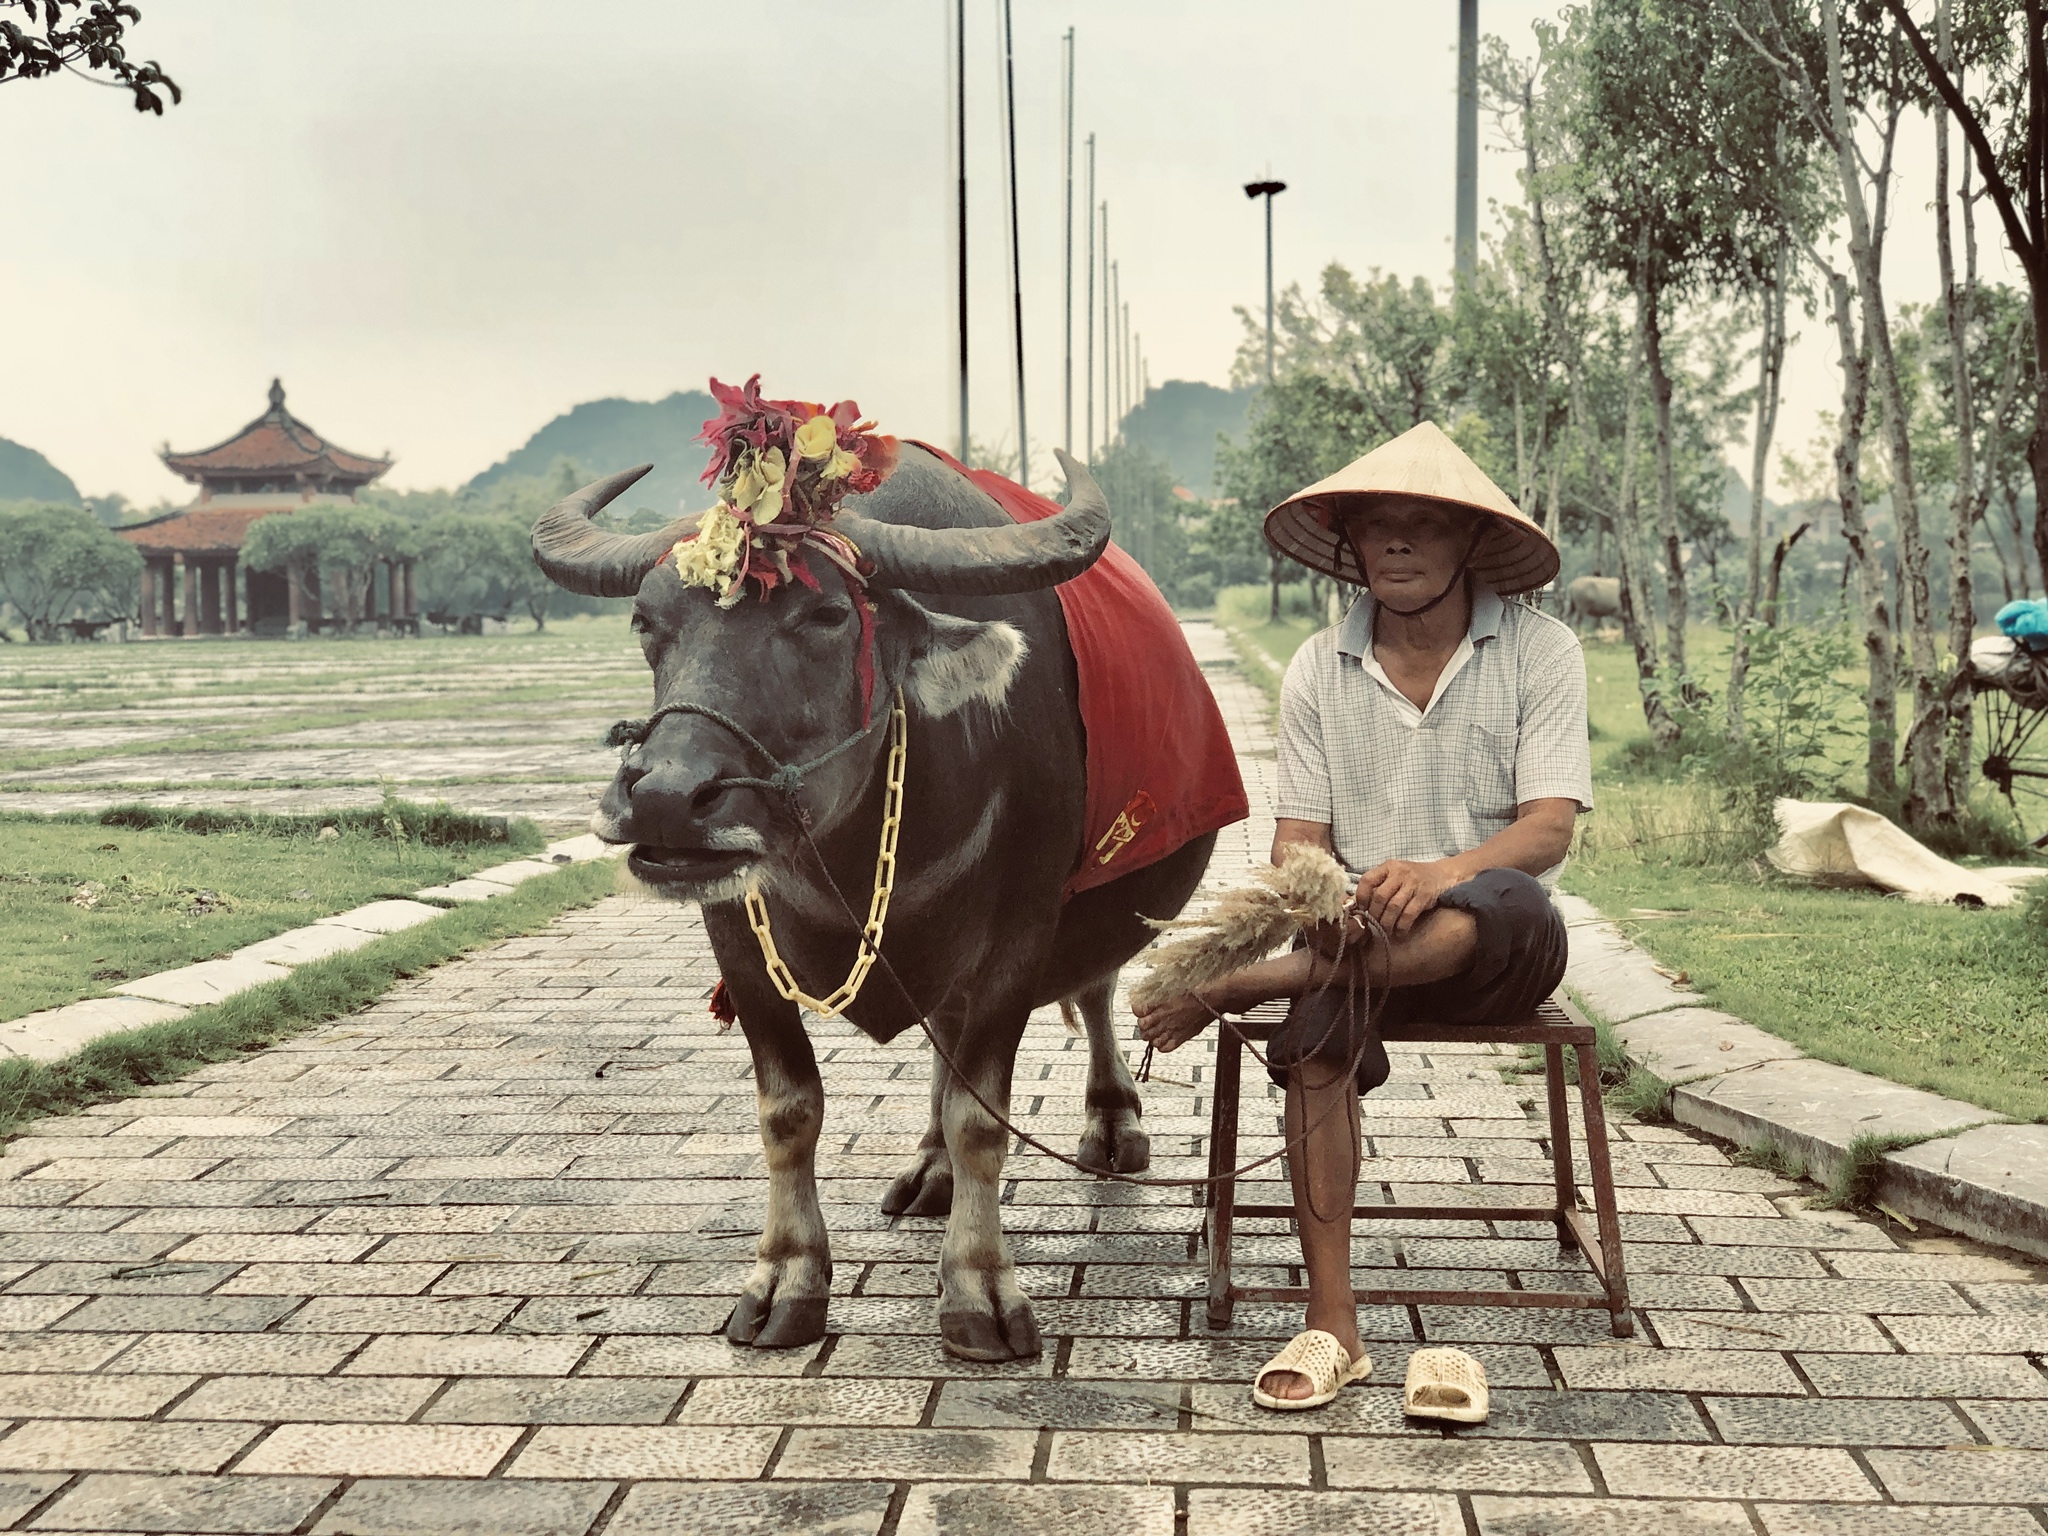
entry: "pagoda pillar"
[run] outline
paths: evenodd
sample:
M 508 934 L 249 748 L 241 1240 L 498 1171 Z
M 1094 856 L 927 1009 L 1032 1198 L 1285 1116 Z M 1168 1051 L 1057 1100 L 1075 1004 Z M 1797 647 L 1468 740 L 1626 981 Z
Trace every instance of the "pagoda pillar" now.
M 406 559 L 402 565 L 403 587 L 404 591 L 403 614 L 408 621 L 417 620 L 416 563 L 411 559 Z
M 155 591 L 156 574 L 154 564 L 145 558 L 139 584 L 138 617 L 142 632 L 146 638 L 157 634 Z
M 218 561 L 205 561 L 200 564 L 200 633 L 219 635 L 222 631 L 222 578 L 225 572 Z
M 200 633 L 199 621 L 198 570 L 196 563 L 186 558 L 183 563 L 183 602 L 180 633 L 185 637 L 193 637 Z
M 288 633 L 295 639 L 304 633 L 302 626 L 304 622 L 302 594 L 303 572 L 298 562 L 289 562 L 286 568 L 286 577 L 288 601 Z
M 238 608 L 239 584 L 240 578 L 238 557 L 230 556 L 219 567 L 225 610 L 225 631 L 231 634 L 240 632 Z

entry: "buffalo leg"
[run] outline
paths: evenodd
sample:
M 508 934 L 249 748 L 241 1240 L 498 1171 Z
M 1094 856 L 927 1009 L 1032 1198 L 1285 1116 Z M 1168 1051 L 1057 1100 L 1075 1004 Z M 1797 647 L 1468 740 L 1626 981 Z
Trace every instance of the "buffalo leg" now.
M 909 1166 L 892 1181 L 882 1198 L 881 1207 L 886 1215 L 946 1216 L 953 1204 L 953 1171 L 944 1131 L 945 1069 L 935 1054 L 932 1061 L 929 1123 Z
M 1138 1089 L 1115 1033 L 1113 1005 L 1117 976 L 1114 971 L 1072 995 L 1069 1000 L 1085 1022 L 1089 1051 L 1089 1066 L 1085 1095 L 1086 1124 L 1077 1158 L 1088 1168 L 1104 1172 L 1136 1173 L 1149 1166 L 1149 1137 L 1139 1124 L 1142 1108 Z
M 779 1000 L 753 1014 L 741 1013 L 755 1070 L 759 1124 L 769 1173 L 768 1203 L 754 1268 L 725 1326 L 729 1342 L 767 1348 L 787 1348 L 816 1342 L 825 1335 L 832 1266 L 815 1177 L 815 1155 L 823 1117 L 823 1087 L 813 1051 L 796 1009 Z M 766 1013 L 773 1022 L 756 1025 L 758 1013 Z
M 1027 1297 L 1021 1289 L 1000 1223 L 1001 1174 L 1009 1133 L 963 1084 L 947 1072 L 942 1121 L 953 1175 L 953 1204 L 941 1252 L 939 1318 L 943 1345 L 950 1353 L 969 1360 L 998 1361 L 1033 1358 L 1041 1352 L 1041 1337 Z M 981 1098 L 1007 1117 L 1014 1058 L 1026 1017 L 1021 1011 L 1011 1020 L 986 1020 L 965 1048 L 950 1045 L 963 1072 L 971 1074 Z M 954 1033 L 956 1042 L 970 1038 L 968 1030 Z

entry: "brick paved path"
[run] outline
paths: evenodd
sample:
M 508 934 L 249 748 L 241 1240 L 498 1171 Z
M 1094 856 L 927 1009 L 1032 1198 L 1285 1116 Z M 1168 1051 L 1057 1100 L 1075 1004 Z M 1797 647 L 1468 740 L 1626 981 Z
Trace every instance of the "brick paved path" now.
M 746 1050 L 703 1014 L 712 968 L 694 910 L 616 900 L 433 973 L 343 1023 L 156 1093 L 35 1127 L 0 1160 L 0 1529 L 64 1531 L 654 1536 L 658 1533 L 1058 1532 L 1060 1536 L 1692 1532 L 2040 1534 L 2048 1527 L 2048 1285 L 1988 1251 L 1797 1210 L 1788 1186 L 1675 1129 L 1623 1124 L 1615 1148 L 1641 1339 L 1620 1344 L 1598 1314 L 1385 1307 L 1366 1317 L 1374 1380 L 1314 1416 L 1264 1415 L 1246 1397 L 1251 1372 L 1298 1324 L 1288 1309 L 1245 1305 L 1227 1336 L 1203 1327 L 1195 1209 L 1186 1195 L 1085 1182 L 1030 1155 L 1012 1160 L 1005 1222 L 1048 1343 L 1034 1365 L 996 1368 L 950 1361 L 938 1348 L 934 1301 L 938 1222 L 882 1219 L 876 1202 L 925 1123 L 926 1053 L 818 1028 L 830 1108 L 819 1168 L 837 1264 L 830 1338 L 782 1355 L 728 1349 L 716 1332 L 747 1269 L 764 1189 Z M 1373 1177 L 1399 1196 L 1447 1204 L 1475 1183 L 1544 1186 L 1550 1177 L 1525 1087 L 1504 1087 L 1481 1054 L 1407 1055 L 1366 1108 Z M 1448 1223 L 1358 1239 L 1359 1264 L 1494 1286 L 1573 1273 L 1542 1224 Z M 1484 1359 L 1496 1389 L 1492 1424 L 1458 1434 L 1403 1423 L 1397 1393 L 1408 1351 L 1421 1339 L 1459 1342 Z M 1084 1048 L 1048 1019 L 1026 1037 L 1014 1102 L 1042 1135 L 1079 1135 Z M 1207 1053 L 1198 1046 L 1164 1059 L 1146 1102 L 1159 1172 L 1199 1172 Z M 1271 743 L 1248 689 L 1216 670 L 1259 806 L 1270 795 Z M 1237 1243 L 1244 1272 L 1283 1276 L 1296 1251 L 1277 1223 L 1246 1223 Z M 1269 831 L 1261 819 L 1227 837 L 1212 878 L 1229 884 Z

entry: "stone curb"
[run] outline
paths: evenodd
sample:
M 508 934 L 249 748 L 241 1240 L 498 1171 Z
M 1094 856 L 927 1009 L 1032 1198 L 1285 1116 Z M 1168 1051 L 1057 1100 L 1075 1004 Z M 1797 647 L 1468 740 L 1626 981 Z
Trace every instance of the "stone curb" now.
M 1560 892 L 1554 897 L 1571 937 L 1566 986 L 1586 1010 L 1609 1023 L 1633 1062 L 1672 1084 L 1672 1118 L 1742 1146 L 1770 1140 L 1797 1157 L 1820 1179 L 1834 1175 L 1857 1137 L 1895 1135 L 1929 1138 L 1884 1156 L 1877 1196 L 1895 1211 L 1989 1243 L 2048 1259 L 2048 1126 L 2011 1124 L 1993 1111 L 1808 1057 L 1795 1046 L 1702 1003 L 1698 995 L 1679 986 L 1585 899 Z
M 328 917 L 241 948 L 226 959 L 204 961 L 123 983 L 110 996 L 86 1000 L 0 1023 L 0 1059 L 58 1060 L 103 1036 L 183 1017 L 192 1010 L 287 976 L 298 965 L 354 949 L 443 914 L 451 904 L 481 901 L 505 894 L 524 881 L 570 864 L 616 856 L 624 850 L 604 844 L 592 833 L 548 844 L 541 856 L 496 866 L 459 881 L 418 891 L 429 900 L 383 900 Z

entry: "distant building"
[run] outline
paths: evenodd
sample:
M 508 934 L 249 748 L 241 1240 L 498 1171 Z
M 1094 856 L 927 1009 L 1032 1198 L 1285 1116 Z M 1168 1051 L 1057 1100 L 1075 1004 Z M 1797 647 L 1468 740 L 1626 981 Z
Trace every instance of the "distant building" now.
M 318 577 L 311 573 L 298 585 L 284 575 L 242 570 L 239 555 L 251 525 L 262 517 L 315 504 L 354 503 L 357 491 L 385 474 L 393 461 L 351 453 L 328 440 L 287 411 L 283 386 L 273 379 L 267 411 L 231 437 L 210 448 L 180 454 L 166 447 L 160 456 L 168 469 L 199 488 L 197 499 L 186 509 L 115 531 L 144 555 L 140 616 L 144 635 L 251 632 L 278 633 L 319 615 Z M 389 614 L 403 620 L 415 613 L 411 562 L 395 562 L 388 575 Z

